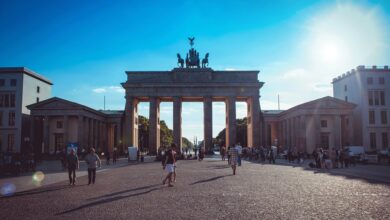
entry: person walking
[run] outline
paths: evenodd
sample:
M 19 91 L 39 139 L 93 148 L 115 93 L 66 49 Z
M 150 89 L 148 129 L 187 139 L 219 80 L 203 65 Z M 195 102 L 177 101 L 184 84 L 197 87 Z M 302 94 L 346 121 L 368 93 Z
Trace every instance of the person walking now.
M 95 183 L 96 171 L 97 167 L 101 168 L 101 161 L 99 157 L 95 152 L 95 149 L 91 147 L 90 152 L 85 158 L 85 160 L 88 166 L 88 185 Z
M 69 185 L 75 185 L 76 181 L 76 169 L 79 169 L 79 160 L 77 155 L 76 154 L 74 149 L 71 149 L 70 154 L 66 156 L 66 162 L 68 170 L 69 180 Z
M 242 149 L 242 145 L 241 147 L 240 143 L 238 143 L 235 148 L 237 149 L 237 160 L 238 166 L 241 166 L 241 161 Z
M 226 149 L 223 145 L 220 150 L 221 158 L 223 162 L 225 159 Z
M 237 174 L 236 173 L 236 168 L 238 160 L 238 151 L 236 147 L 230 147 L 228 153 L 228 154 L 230 157 L 229 161 L 229 165 L 231 166 L 233 171 L 233 175 Z
M 115 146 L 113 153 L 113 164 L 116 164 L 117 160 L 117 149 Z
M 165 151 L 165 160 L 163 164 L 163 170 L 165 170 L 169 173 L 167 175 L 163 181 L 163 186 L 168 180 L 168 185 L 169 187 L 173 187 L 172 180 L 172 176 L 175 171 L 174 165 L 176 161 L 175 162 L 174 150 L 176 146 L 175 144 L 172 144 L 170 148 L 166 153 Z
M 106 161 L 106 165 L 109 165 L 110 163 L 110 152 L 107 148 L 106 154 L 105 152 Z

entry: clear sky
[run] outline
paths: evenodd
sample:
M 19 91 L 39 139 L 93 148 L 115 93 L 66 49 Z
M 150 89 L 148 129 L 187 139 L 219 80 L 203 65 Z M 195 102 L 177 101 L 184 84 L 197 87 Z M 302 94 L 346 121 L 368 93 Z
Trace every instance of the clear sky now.
M 332 94 L 331 79 L 359 65 L 390 65 L 390 1 L 330 1 L 297 0 L 277 1 L 231 1 L 227 0 L 217 1 L 114 1 L 100 0 L 88 1 L 74 0 L 40 1 L 0 0 L 0 66 L 24 66 L 54 81 L 53 95 L 83 104 L 98 109 L 103 109 L 103 97 L 106 96 L 106 109 L 124 109 L 124 92 L 119 83 L 126 81 L 125 70 L 170 70 L 176 66 L 176 53 L 185 54 L 189 47 L 187 37 L 196 36 L 195 47 L 203 57 L 206 52 L 210 53 L 210 67 L 216 70 L 238 69 L 247 70 L 260 70 L 259 79 L 266 83 L 261 90 L 261 109 L 277 109 L 277 95 L 280 95 L 282 110 L 304 102 Z M 183 108 L 183 135 L 192 140 L 195 135 L 200 141 L 203 137 L 202 110 L 202 103 L 184 103 Z M 224 103 L 214 103 L 213 108 L 214 137 L 224 126 Z M 162 117 L 172 129 L 172 103 L 162 103 Z M 237 117 L 245 117 L 245 104 L 237 103 Z M 140 106 L 141 113 L 147 116 L 148 104 L 144 103 Z

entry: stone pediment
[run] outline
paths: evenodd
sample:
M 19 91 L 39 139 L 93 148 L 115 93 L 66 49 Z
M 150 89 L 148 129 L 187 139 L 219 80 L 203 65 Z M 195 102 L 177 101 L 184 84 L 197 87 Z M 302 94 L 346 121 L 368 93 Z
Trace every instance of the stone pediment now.
M 307 102 L 294 107 L 291 109 L 310 109 L 308 110 L 317 109 L 353 109 L 356 105 L 352 103 L 347 102 L 339 99 L 328 96 L 322 98 Z
M 27 106 L 27 108 L 32 109 L 54 109 L 52 110 L 59 109 L 80 109 L 84 107 L 84 106 L 81 105 L 67 100 L 61 99 L 57 97 L 52 98 L 48 99 L 47 99 L 43 101 Z

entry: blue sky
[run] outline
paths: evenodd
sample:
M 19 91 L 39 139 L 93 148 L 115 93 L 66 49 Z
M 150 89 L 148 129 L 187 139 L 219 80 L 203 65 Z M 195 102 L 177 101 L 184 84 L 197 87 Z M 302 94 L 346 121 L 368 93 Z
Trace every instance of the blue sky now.
M 331 79 L 359 65 L 390 65 L 390 1 L 305 1 L 299 0 L 277 1 L 121 1 L 38 1 L 0 0 L 0 66 L 24 66 L 45 76 L 54 82 L 52 95 L 67 99 L 98 109 L 103 109 L 103 97 L 106 96 L 106 109 L 124 109 L 124 92 L 119 85 L 126 80 L 125 70 L 170 70 L 176 66 L 176 53 L 184 54 L 189 48 L 187 37 L 196 36 L 195 47 L 203 56 L 206 52 L 210 53 L 209 63 L 212 68 L 218 70 L 238 69 L 251 70 L 260 70 L 259 80 L 266 82 L 261 91 L 261 105 L 263 109 L 277 109 L 277 94 L 281 99 L 281 108 L 286 109 L 300 103 L 332 94 Z M 203 135 L 201 103 L 185 103 L 183 107 L 183 135 L 192 140 L 195 135 L 201 140 Z M 213 106 L 214 114 L 214 137 L 224 126 L 224 104 L 216 102 Z M 171 103 L 162 103 L 162 117 L 172 128 Z M 245 116 L 245 104 L 237 103 L 237 117 Z M 144 102 L 140 107 L 141 114 L 147 114 L 148 105 Z

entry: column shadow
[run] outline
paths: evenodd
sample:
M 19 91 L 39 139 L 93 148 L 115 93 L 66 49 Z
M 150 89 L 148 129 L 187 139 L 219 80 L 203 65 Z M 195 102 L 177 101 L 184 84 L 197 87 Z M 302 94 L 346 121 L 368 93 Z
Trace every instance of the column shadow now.
M 208 179 L 197 181 L 190 184 L 188 185 L 193 185 L 202 183 L 214 181 L 228 176 L 232 176 L 232 174 L 228 175 L 226 175 L 213 177 Z

